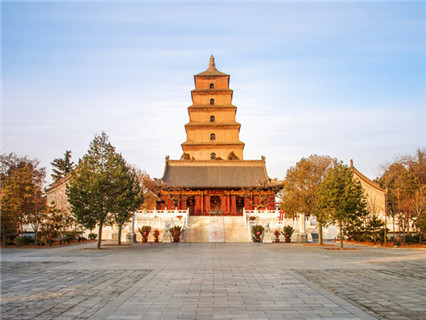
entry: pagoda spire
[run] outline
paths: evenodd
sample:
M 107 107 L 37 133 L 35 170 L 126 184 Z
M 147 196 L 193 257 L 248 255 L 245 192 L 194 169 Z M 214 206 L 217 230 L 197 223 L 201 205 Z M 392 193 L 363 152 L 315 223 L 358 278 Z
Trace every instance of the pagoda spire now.
M 218 71 L 216 67 L 215 66 L 215 60 L 213 55 L 211 55 L 209 61 L 209 66 L 207 70 L 205 71 L 211 71 L 216 72 Z

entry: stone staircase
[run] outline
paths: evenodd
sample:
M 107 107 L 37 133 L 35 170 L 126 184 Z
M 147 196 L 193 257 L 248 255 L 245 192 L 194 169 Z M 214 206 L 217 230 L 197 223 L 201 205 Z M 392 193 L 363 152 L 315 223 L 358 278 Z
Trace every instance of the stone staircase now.
M 190 216 L 189 219 L 185 237 L 185 242 L 251 242 L 251 240 L 242 216 L 202 216 L 200 217 Z

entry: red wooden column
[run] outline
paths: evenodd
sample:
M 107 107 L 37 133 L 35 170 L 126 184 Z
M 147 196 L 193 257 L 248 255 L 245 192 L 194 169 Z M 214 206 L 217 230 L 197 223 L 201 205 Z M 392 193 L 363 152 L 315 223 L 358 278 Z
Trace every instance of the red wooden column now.
M 237 196 L 233 195 L 231 197 L 231 209 L 230 211 L 231 215 L 235 215 L 236 213 L 236 197 Z
M 195 203 L 194 210 L 196 215 L 200 215 L 201 213 L 201 206 L 200 204 L 201 200 L 201 196 L 197 195 L 195 197 Z
M 228 193 L 226 196 L 226 212 L 225 210 L 224 214 L 229 215 L 230 211 L 230 197 Z
M 271 197 L 268 202 L 269 203 L 268 206 L 268 210 L 274 210 L 274 205 L 273 203 L 275 202 L 273 197 Z
M 244 198 L 244 206 L 245 210 L 252 210 L 250 203 L 250 200 L 248 198 Z
M 258 195 L 254 195 L 253 198 L 253 202 L 256 207 L 259 203 L 259 196 Z
M 165 209 L 166 207 L 169 211 L 171 208 L 171 201 L 170 197 L 166 196 L 165 199 L 165 205 L 164 203 Z
M 226 197 L 227 196 L 224 195 L 220 196 L 221 208 L 221 209 L 225 214 L 226 210 Z
M 181 198 L 180 205 L 180 209 L 182 210 L 186 210 L 187 208 L 187 196 L 182 196 Z
M 205 212 L 204 211 L 204 194 L 201 194 L 200 197 L 200 207 L 201 213 L 203 216 Z
M 205 202 L 204 209 L 205 207 L 205 213 L 208 214 L 210 210 L 210 196 L 206 195 L 204 198 Z

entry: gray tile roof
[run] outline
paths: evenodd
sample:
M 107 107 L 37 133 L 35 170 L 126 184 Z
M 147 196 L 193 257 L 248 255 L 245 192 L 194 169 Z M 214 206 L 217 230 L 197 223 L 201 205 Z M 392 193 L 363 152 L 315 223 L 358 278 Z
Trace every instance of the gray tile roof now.
M 221 188 L 226 187 L 239 188 L 239 187 L 255 185 L 261 183 L 269 182 L 264 164 L 242 165 L 243 166 L 233 165 L 225 165 L 221 164 L 215 165 L 211 163 L 204 165 L 192 165 L 188 161 L 188 165 L 181 166 L 177 166 L 166 164 L 164 175 L 162 180 L 164 184 L 174 186 L 208 188 Z

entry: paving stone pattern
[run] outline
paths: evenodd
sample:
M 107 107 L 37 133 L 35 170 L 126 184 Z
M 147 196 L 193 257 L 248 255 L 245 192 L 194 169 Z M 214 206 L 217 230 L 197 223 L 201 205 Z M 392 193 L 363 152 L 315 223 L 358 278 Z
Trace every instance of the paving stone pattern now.
M 19 263 L 6 262 L 1 265 L 2 290 L 1 313 L 2 319 L 87 319 L 94 313 L 114 299 L 133 284 L 134 279 L 142 277 L 150 272 L 146 270 L 65 270 L 61 268 L 62 263 L 19 262 Z
M 1 313 L 2 319 L 107 319 L 111 320 L 150 319 L 321 319 L 426 319 L 425 292 L 426 251 L 421 249 L 404 249 L 398 250 L 352 246 L 358 250 L 341 252 L 299 244 L 225 243 L 159 243 L 137 244 L 125 247 L 105 247 L 101 250 L 94 250 L 95 243 L 87 243 L 74 246 L 36 250 L 1 250 Z
M 295 271 L 307 279 L 319 285 L 374 316 L 378 319 L 421 320 L 426 319 L 426 267 L 424 262 L 415 262 L 405 263 L 398 262 L 386 264 L 377 264 L 382 268 L 378 270 L 371 269 L 367 270 L 301 270 Z

